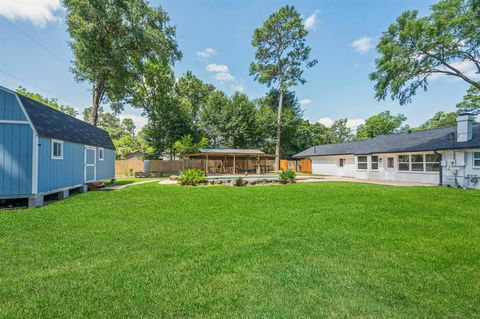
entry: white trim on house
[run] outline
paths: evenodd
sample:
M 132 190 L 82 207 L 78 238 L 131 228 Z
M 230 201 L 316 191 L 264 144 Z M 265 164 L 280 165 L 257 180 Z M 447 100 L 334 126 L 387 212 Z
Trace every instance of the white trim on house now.
M 61 140 L 55 139 L 51 139 L 51 159 L 56 160 L 63 160 L 64 158 L 64 142 Z M 59 144 L 60 146 L 60 155 L 55 155 L 55 144 Z

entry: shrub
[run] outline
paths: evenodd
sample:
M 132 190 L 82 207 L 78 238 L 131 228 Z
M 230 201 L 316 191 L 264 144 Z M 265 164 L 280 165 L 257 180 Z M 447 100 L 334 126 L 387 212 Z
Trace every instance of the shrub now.
M 247 182 L 247 181 L 242 178 L 243 177 L 239 177 L 235 179 L 234 182 L 234 186 L 245 186 Z
M 295 183 L 296 179 L 296 173 L 295 171 L 291 169 L 286 169 L 288 170 L 282 170 L 279 175 L 279 179 L 280 183 L 284 184 L 291 183 Z
M 182 172 L 178 178 L 177 181 L 178 181 L 180 185 L 185 185 L 196 186 L 200 184 L 204 184 L 208 182 L 205 175 L 203 171 L 199 169 L 195 168 L 191 168 L 193 169 L 188 169 Z

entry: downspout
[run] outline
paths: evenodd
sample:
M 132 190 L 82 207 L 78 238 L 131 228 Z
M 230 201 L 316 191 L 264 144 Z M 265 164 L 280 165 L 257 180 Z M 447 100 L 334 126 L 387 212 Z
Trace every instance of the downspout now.
M 435 149 L 434 152 L 435 154 L 440 156 L 440 161 L 439 178 L 439 186 L 443 186 L 443 168 L 441 164 L 442 160 L 442 154 L 438 153 L 437 149 L 436 151 Z

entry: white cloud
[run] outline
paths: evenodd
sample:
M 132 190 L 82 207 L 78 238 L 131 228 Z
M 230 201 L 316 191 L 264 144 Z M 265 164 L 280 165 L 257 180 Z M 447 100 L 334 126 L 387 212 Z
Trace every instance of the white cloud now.
M 210 64 L 206 66 L 206 70 L 209 72 L 221 72 L 225 73 L 229 72 L 229 69 L 227 65 L 211 64 Z
M 360 125 L 365 123 L 365 120 L 363 119 L 348 119 L 346 125 L 348 128 L 355 129 Z M 322 118 L 318 120 L 318 123 L 320 123 L 326 126 L 327 127 L 331 127 L 334 123 L 335 121 L 332 119 L 328 117 L 324 118 Z
M 373 44 L 373 38 L 365 36 L 363 36 L 356 40 L 352 43 L 352 46 L 355 50 L 356 51 L 363 54 L 364 53 L 366 53 L 372 48 Z
M 37 26 L 43 28 L 50 22 L 55 22 L 60 21 L 60 18 L 54 14 L 61 9 L 61 4 L 60 0 L 0 0 L 0 16 L 2 16 L 9 20 L 23 20 L 28 21 Z
M 300 100 L 300 105 L 303 106 L 308 105 L 312 103 L 312 100 L 310 99 L 304 99 Z
M 304 25 L 307 30 L 315 30 L 318 19 L 319 13 L 320 15 L 320 10 L 315 10 L 313 14 L 308 17 L 304 20 Z
M 235 79 L 229 72 L 220 72 L 215 74 L 215 79 L 221 82 L 232 81 Z
M 198 56 L 202 58 L 208 58 L 216 54 L 217 53 L 215 49 L 211 48 L 205 48 L 204 50 L 196 51 L 197 56 Z
M 457 61 L 452 63 L 451 62 L 451 66 L 455 68 L 467 76 L 467 77 L 472 78 L 475 80 L 480 80 L 480 74 L 477 73 L 477 71 L 476 67 L 472 62 L 468 61 Z M 451 79 L 455 79 L 460 80 L 460 78 L 454 77 L 446 74 L 440 73 L 435 73 L 430 76 L 430 80 L 435 80 L 447 77 Z

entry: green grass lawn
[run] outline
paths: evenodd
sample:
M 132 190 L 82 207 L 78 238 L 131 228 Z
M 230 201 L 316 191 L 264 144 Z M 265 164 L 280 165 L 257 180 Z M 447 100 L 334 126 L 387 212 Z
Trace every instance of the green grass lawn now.
M 164 186 L 153 183 L 128 188 L 119 191 L 86 193 L 37 209 L 0 212 L 0 317 L 37 318 L 83 317 L 244 318 L 358 317 L 366 318 L 480 318 L 480 192 L 431 187 L 394 187 L 348 183 L 326 183 L 238 188 L 228 187 L 190 187 Z

